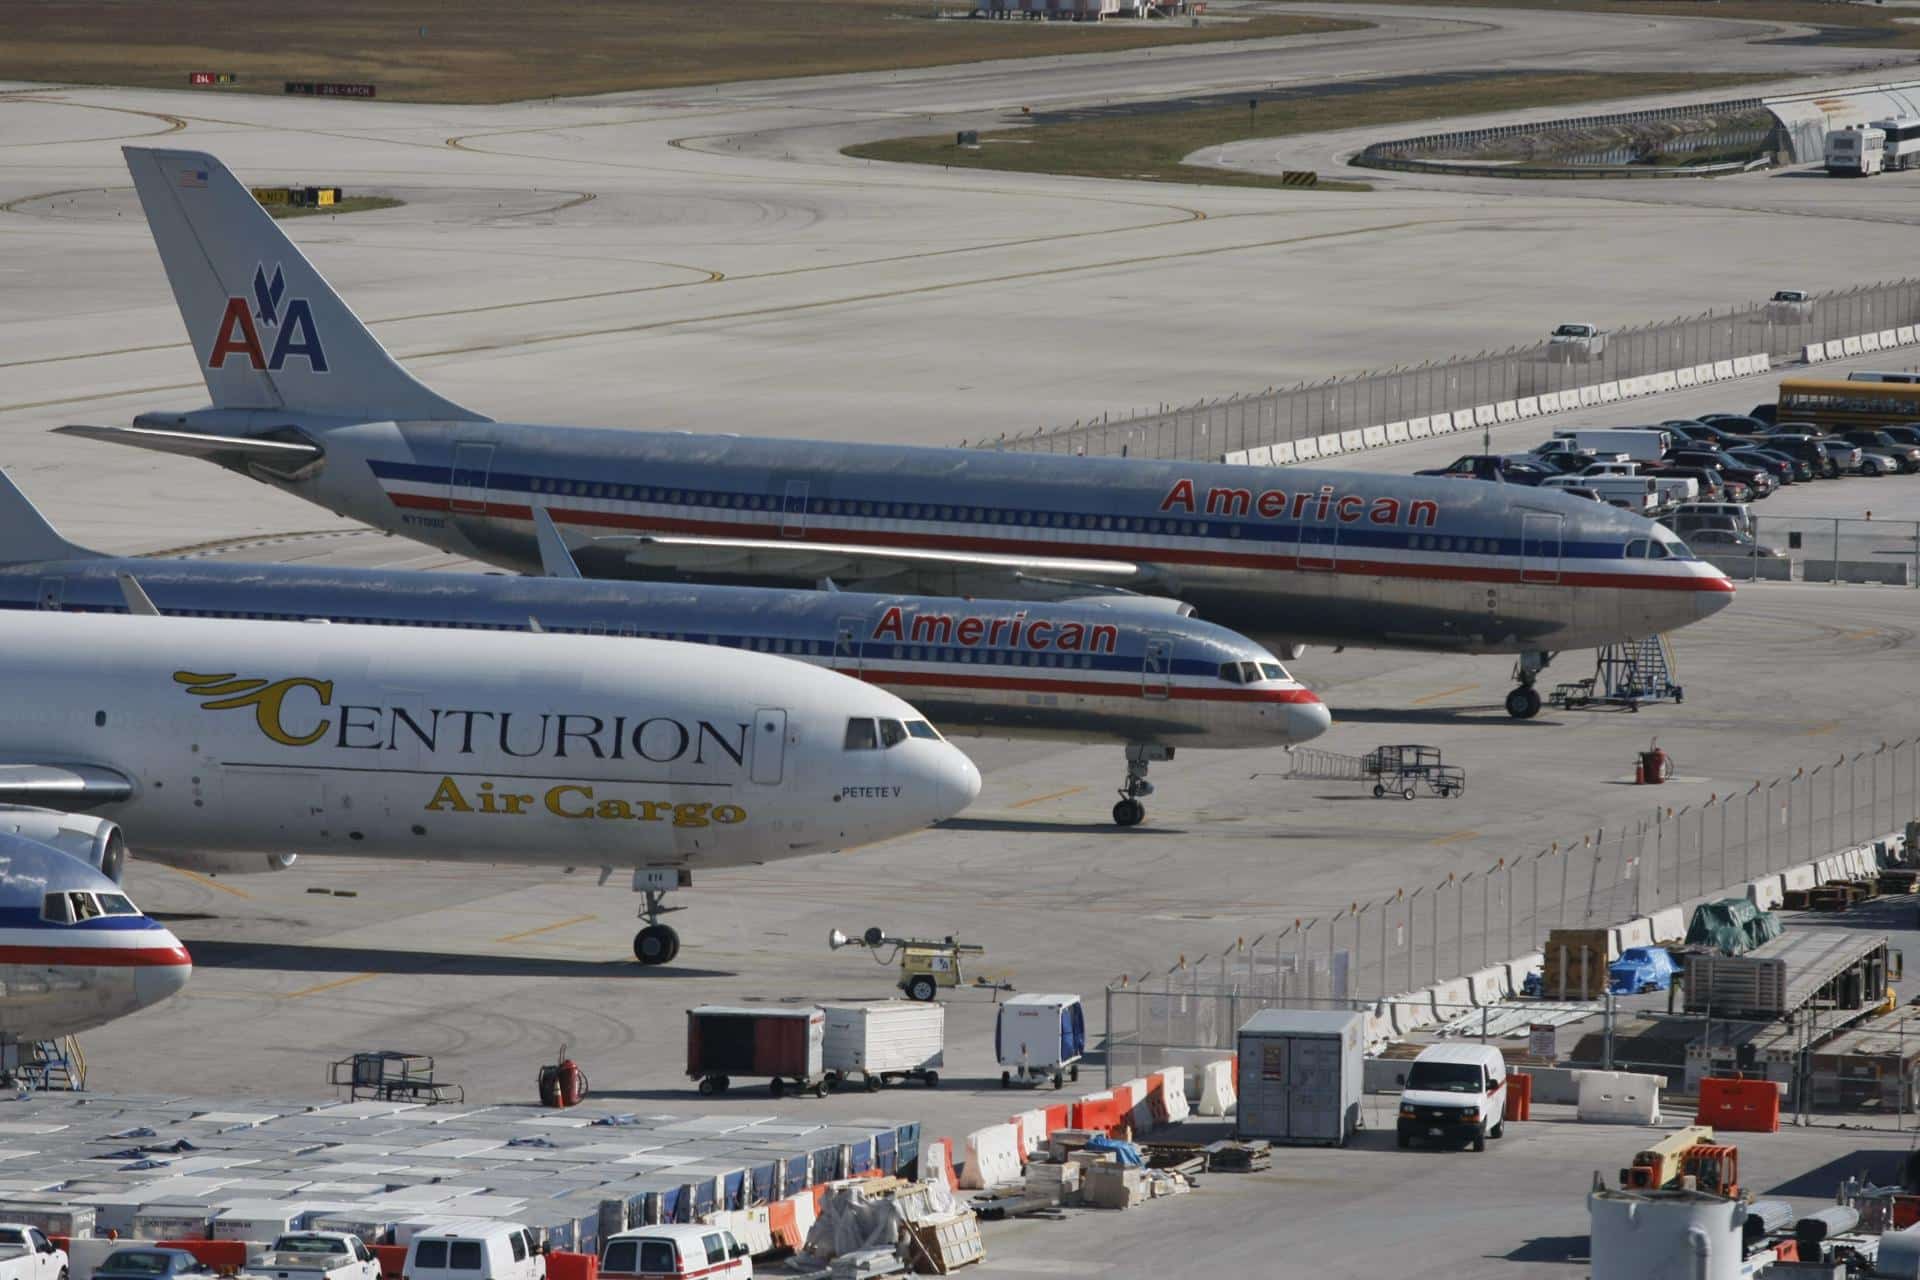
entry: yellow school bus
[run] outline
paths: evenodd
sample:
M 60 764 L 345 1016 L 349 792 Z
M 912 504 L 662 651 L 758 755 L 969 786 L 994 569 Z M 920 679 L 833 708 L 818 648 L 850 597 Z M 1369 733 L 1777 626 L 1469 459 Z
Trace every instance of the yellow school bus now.
M 1920 383 L 1816 377 L 1788 377 L 1779 386 L 1776 420 L 1780 422 L 1808 422 L 1826 431 L 1855 427 L 1876 428 L 1897 423 L 1920 422 Z

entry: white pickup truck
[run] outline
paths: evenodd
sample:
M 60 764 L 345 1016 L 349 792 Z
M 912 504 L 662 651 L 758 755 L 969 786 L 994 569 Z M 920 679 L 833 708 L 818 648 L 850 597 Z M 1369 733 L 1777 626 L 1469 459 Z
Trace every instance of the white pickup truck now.
M 69 1268 L 68 1254 L 54 1244 L 39 1228 L 17 1223 L 0 1223 L 0 1280 L 67 1280 Z
M 1635 462 L 1598 461 L 1573 474 L 1587 482 L 1606 477 L 1619 477 L 1645 479 L 1651 478 L 1654 484 L 1654 505 L 1664 508 L 1691 501 L 1698 496 L 1698 484 L 1692 477 L 1653 475 L 1643 472 Z
M 372 1251 L 355 1235 L 341 1232 L 307 1231 L 284 1234 L 277 1238 L 266 1253 L 249 1260 L 246 1274 L 273 1280 L 381 1280 L 381 1266 Z
M 1640 514 L 1646 514 L 1656 509 L 1660 504 L 1653 477 L 1625 475 L 1564 475 L 1548 478 L 1541 483 L 1541 488 L 1580 488 L 1592 491 L 1604 502 Z

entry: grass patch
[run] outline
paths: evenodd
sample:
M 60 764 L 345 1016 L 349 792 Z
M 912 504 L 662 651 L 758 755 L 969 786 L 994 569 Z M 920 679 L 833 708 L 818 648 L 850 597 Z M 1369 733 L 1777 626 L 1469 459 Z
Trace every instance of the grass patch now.
M 1032 127 L 981 133 L 979 149 L 957 147 L 953 135 L 885 140 L 846 148 L 852 157 L 966 168 L 1226 186 L 1280 187 L 1281 177 L 1182 164 L 1184 157 L 1205 148 L 1247 139 L 1280 137 L 1335 129 L 1404 123 L 1462 114 L 1559 105 L 1659 93 L 1714 90 L 1755 79 L 1750 75 L 1639 74 L 1523 72 L 1519 73 L 1445 73 L 1380 82 L 1347 82 L 1258 95 L 1261 106 L 1249 113 L 1244 95 L 1227 105 L 1221 97 L 1038 117 Z M 1368 184 L 1322 179 L 1316 190 L 1367 190 Z
M 1718 18 L 1793 23 L 1821 28 L 1821 35 L 1808 39 L 1791 38 L 1782 42 L 1898 49 L 1920 48 L 1920 27 L 1897 21 L 1898 16 L 1918 16 L 1912 10 L 1830 0 L 1719 0 L 1710 4 L 1695 0 L 1407 0 L 1415 4 L 1608 13 L 1631 13 L 1671 17 Z M 1782 72 L 1776 79 L 1789 77 L 1792 72 Z
M 1088 24 L 933 19 L 940 0 L 463 0 L 333 0 L 323 5 L 262 4 L 257 0 L 199 0 L 179 6 L 149 0 L 34 0 L 6 5 L 0 78 L 181 89 L 193 71 L 236 73 L 240 84 L 206 92 L 281 93 L 287 79 L 374 83 L 382 100 L 484 103 L 751 79 L 935 66 L 984 60 L 1282 36 L 1367 27 L 1371 23 L 1285 13 L 1193 26 L 1171 21 Z
M 396 198 L 380 196 L 348 197 L 330 206 L 310 206 L 272 205 L 264 206 L 271 216 L 277 220 L 314 216 L 345 214 L 401 207 L 405 202 Z

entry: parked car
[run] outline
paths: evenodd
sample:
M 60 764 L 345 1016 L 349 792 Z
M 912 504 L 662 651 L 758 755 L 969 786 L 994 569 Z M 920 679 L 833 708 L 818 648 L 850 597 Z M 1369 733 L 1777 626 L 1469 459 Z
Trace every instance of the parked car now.
M 1416 1140 L 1469 1143 L 1476 1152 L 1484 1151 L 1486 1140 L 1503 1136 L 1507 1081 L 1505 1059 L 1496 1047 L 1474 1043 L 1446 1043 L 1427 1046 L 1413 1061 L 1405 1077 L 1397 1125 L 1397 1146 L 1407 1148 Z
M 1920 447 L 1896 439 L 1885 430 L 1863 429 L 1849 429 L 1836 434 L 1841 438 L 1859 446 L 1869 454 L 1883 454 L 1891 458 L 1900 471 L 1908 473 L 1920 471 Z
M 305 1231 L 283 1234 L 276 1238 L 264 1254 L 248 1261 L 249 1274 L 265 1280 L 381 1280 L 381 1265 L 366 1245 L 355 1234 L 325 1231 Z
M 1765 421 L 1749 415 L 1727 414 L 1702 414 L 1697 420 L 1704 424 L 1738 436 L 1750 436 L 1764 432 L 1769 424 Z
M 1785 554 L 1770 545 L 1758 543 L 1751 537 L 1735 530 L 1706 527 L 1693 529 L 1682 534 L 1689 547 L 1698 554 L 1753 557 L 1760 558 L 1781 558 Z
M 1884 426 L 1879 430 L 1901 444 L 1920 446 L 1920 424 L 1892 424 Z
M 20 1223 L 0 1223 L 0 1276 L 7 1280 L 67 1280 L 69 1269 L 69 1256 L 36 1226 Z
M 1722 448 L 1748 442 L 1744 437 L 1724 428 L 1696 420 L 1672 420 L 1661 424 L 1662 428 L 1682 438 L 1693 446 L 1702 446 Z M 1691 446 L 1684 442 L 1676 445 L 1674 452 Z
M 1576 484 L 1571 484 L 1559 488 L 1560 492 L 1598 502 L 1607 502 L 1597 491 L 1587 486 Z
M 211 1275 L 213 1271 L 193 1254 L 185 1250 L 161 1247 L 143 1247 L 116 1250 L 93 1270 L 94 1280 L 170 1280 L 174 1277 Z
M 1746 485 L 1755 499 L 1770 496 L 1776 486 L 1771 473 L 1765 469 L 1736 460 L 1723 450 L 1700 447 L 1675 452 L 1672 459 L 1678 464 L 1717 468 L 1723 476 Z
M 1728 528 L 1744 533 L 1751 533 L 1753 529 L 1751 510 L 1747 505 L 1733 502 L 1701 500 L 1680 505 L 1663 521 L 1685 538 L 1687 526 Z
M 1784 487 L 1803 477 L 1799 473 L 1799 465 L 1794 458 L 1752 445 L 1742 445 L 1727 450 L 1728 455 L 1739 462 L 1761 468 L 1769 472 L 1778 486 Z M 1811 479 L 1810 467 L 1805 478 Z
M 1781 434 L 1770 434 L 1761 438 L 1765 449 L 1794 459 L 1803 464 L 1808 478 L 1838 478 L 1841 470 L 1827 441 L 1809 435 Z M 1835 445 L 1851 451 L 1855 447 L 1836 440 Z
M 1746 485 L 1733 482 L 1715 468 L 1667 463 L 1662 465 L 1657 473 L 1661 475 L 1690 477 L 1696 481 L 1698 488 L 1697 501 L 1745 503 L 1750 496 Z
M 665 1280 L 669 1277 L 701 1276 L 719 1280 L 752 1280 L 753 1270 L 748 1248 L 727 1230 L 711 1226 L 662 1224 L 614 1234 L 605 1241 L 597 1274 L 617 1280 Z
M 434 1227 L 413 1236 L 401 1271 L 408 1280 L 546 1280 L 546 1261 L 531 1230 L 517 1223 L 474 1220 Z
M 1530 485 L 1536 485 L 1558 473 L 1544 465 L 1493 455 L 1463 455 L 1445 468 L 1421 470 L 1414 474 L 1426 476 L 1439 476 Z

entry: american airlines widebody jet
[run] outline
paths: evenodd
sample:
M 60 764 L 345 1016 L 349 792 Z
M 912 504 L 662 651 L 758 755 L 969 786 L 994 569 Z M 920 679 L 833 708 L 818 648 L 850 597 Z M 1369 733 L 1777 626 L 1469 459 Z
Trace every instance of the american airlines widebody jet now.
M 499 423 L 440 396 L 403 371 L 225 167 L 205 152 L 124 149 L 212 402 L 207 409 L 139 414 L 133 426 L 67 426 L 72 433 L 205 458 L 367 523 L 497 565 L 534 572 L 540 563 L 533 511 L 545 509 L 590 575 L 807 587 L 825 579 L 866 589 L 1052 598 L 1118 590 L 1178 598 L 1215 621 L 1289 653 L 1309 643 L 1520 655 L 1507 711 L 1523 719 L 1540 710 L 1534 679 L 1555 652 L 1643 638 L 1706 618 L 1732 601 L 1732 583 L 1657 523 L 1580 498 L 1533 488 L 1303 468 L 1266 468 Z
M 1172 758 L 1175 749 L 1254 749 L 1291 746 L 1317 737 L 1331 723 L 1327 707 L 1260 644 L 1191 616 L 1178 602 L 1117 595 L 1079 602 L 1031 602 L 582 579 L 544 511 L 539 512 L 547 577 L 351 569 L 309 565 L 107 557 L 63 539 L 4 472 L 0 472 L 0 609 L 163 614 L 588 634 L 665 639 L 778 655 L 869 682 L 908 698 L 947 733 L 1124 745 L 1128 767 L 1113 811 L 1116 822 L 1128 827 L 1144 819 L 1150 763 Z
M 886 839 L 956 815 L 979 793 L 978 770 L 908 703 L 875 686 L 777 656 L 653 640 L 280 622 L 16 612 L 0 615 L 0 662 L 12 690 L 0 726 L 0 802 L 110 819 L 137 855 L 192 868 L 254 857 L 263 871 L 303 852 L 381 857 L 631 870 L 647 924 L 633 942 L 642 964 L 671 961 L 680 940 L 660 919 L 665 895 L 705 869 L 754 865 Z
M 98 818 L 0 807 L 0 1050 L 10 1068 L 17 1046 L 79 1034 L 157 1003 L 183 989 L 193 971 L 189 953 L 166 927 L 139 911 L 117 882 L 124 864 L 124 842 L 111 822 Z

